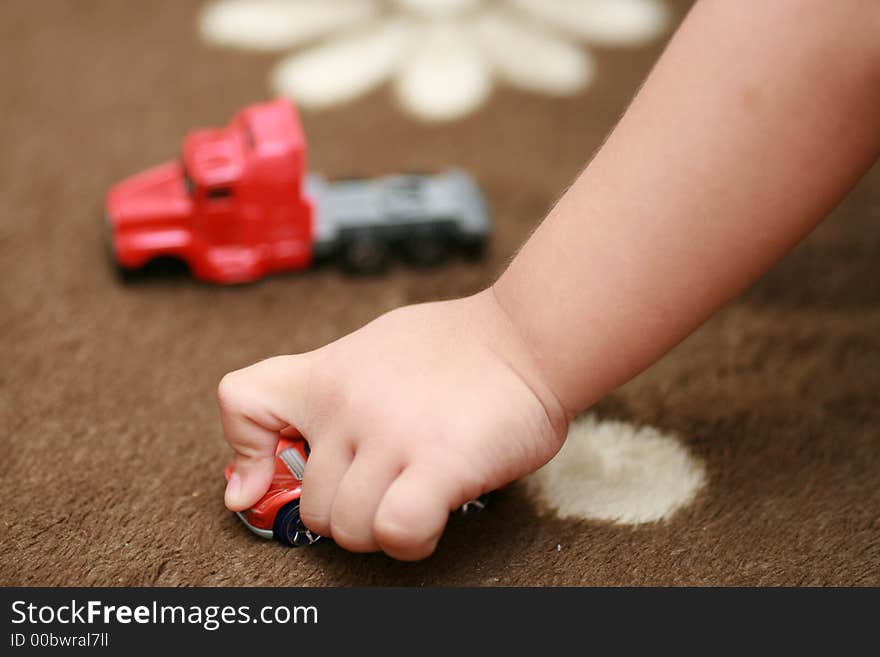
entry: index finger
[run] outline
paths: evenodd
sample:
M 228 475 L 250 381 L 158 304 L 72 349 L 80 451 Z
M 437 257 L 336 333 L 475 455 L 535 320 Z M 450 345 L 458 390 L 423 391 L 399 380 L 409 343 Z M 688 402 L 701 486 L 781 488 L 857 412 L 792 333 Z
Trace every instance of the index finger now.
M 291 427 L 299 427 L 296 400 L 303 395 L 307 365 L 303 356 L 282 356 L 268 359 L 225 375 L 218 386 L 218 402 L 225 438 L 234 452 L 232 467 L 225 495 L 226 506 L 234 512 L 252 507 L 268 489 L 274 472 L 274 457 L 280 433 Z

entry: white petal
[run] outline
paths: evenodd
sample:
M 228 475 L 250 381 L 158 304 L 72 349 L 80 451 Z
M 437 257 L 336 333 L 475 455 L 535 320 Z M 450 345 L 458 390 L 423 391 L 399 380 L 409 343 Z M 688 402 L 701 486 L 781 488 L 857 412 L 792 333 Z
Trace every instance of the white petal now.
M 558 95 L 576 93 L 587 86 L 594 74 L 594 63 L 588 53 L 541 28 L 536 28 L 499 12 L 486 12 L 477 19 L 474 26 L 480 42 L 487 56 L 501 76 L 511 83 L 528 90 Z
M 337 29 L 353 25 L 374 15 L 377 7 L 375 0 L 336 0 L 332 2 L 315 2 L 311 0 L 218 0 L 206 6 L 200 16 L 200 31 L 203 39 L 211 43 L 255 50 L 275 50 L 289 48 Z
M 594 43 L 607 46 L 634 45 L 651 40 L 666 30 L 670 22 L 670 16 L 666 5 L 660 0 L 511 0 L 516 6 L 546 21 L 561 30 Z
M 417 44 L 396 78 L 395 91 L 403 106 L 418 117 L 430 121 L 442 121 L 455 119 L 470 113 L 485 102 L 492 89 L 491 71 L 483 55 L 459 25 L 440 22 L 426 27 L 417 37 Z
M 278 92 L 293 98 L 305 106 L 322 107 L 345 102 L 363 94 L 378 86 L 387 79 L 399 62 L 411 35 L 411 28 L 406 20 L 394 19 L 333 40 L 327 43 L 285 58 L 277 65 L 272 74 L 273 85 Z
M 637 427 L 621 421 L 599 421 L 589 416 L 572 422 L 568 438 L 561 451 L 546 465 L 525 480 L 529 493 L 562 518 L 601 520 L 625 524 L 637 524 L 667 519 L 679 509 L 691 503 L 706 483 L 705 467 L 675 436 L 666 435 L 651 427 Z
M 428 16 L 450 16 L 456 14 L 460 14 L 472 9 L 479 4 L 479 0 L 397 0 L 398 4 L 405 9 Z

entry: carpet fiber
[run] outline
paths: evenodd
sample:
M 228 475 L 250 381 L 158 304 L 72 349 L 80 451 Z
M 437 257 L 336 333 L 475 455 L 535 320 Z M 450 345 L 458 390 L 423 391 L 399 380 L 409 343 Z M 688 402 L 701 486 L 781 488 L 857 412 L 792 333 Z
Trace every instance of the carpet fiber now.
M 290 550 L 252 536 L 222 505 L 222 469 L 229 455 L 221 437 L 213 394 L 221 374 L 270 355 L 314 348 L 401 304 L 471 293 L 490 282 L 603 139 L 663 46 L 597 52 L 597 77 L 589 91 L 561 100 L 499 88 L 484 107 L 465 119 L 437 126 L 420 123 L 396 107 L 386 87 L 346 106 L 303 114 L 312 168 L 333 177 L 464 166 L 478 178 L 493 208 L 497 228 L 486 260 L 425 272 L 396 267 L 387 277 L 353 281 L 331 267 L 234 288 L 218 288 L 183 279 L 123 286 L 115 279 L 105 253 L 101 198 L 109 183 L 177 154 L 181 136 L 192 126 L 223 124 L 239 106 L 267 97 L 266 75 L 275 57 L 204 46 L 195 35 L 199 4 L 166 0 L 151 2 L 6 0 L 0 9 L 3 55 L 0 59 L 0 267 L 0 446 L 0 585 L 297 585 L 880 584 L 880 171 L 875 168 L 824 225 L 767 276 L 650 370 L 597 404 L 594 414 L 674 434 L 705 467 L 705 483 L 694 501 L 666 521 L 635 526 L 556 518 L 519 484 L 502 491 L 483 514 L 453 519 L 434 558 L 408 565 L 377 555 L 352 555 L 327 542 L 312 549 Z

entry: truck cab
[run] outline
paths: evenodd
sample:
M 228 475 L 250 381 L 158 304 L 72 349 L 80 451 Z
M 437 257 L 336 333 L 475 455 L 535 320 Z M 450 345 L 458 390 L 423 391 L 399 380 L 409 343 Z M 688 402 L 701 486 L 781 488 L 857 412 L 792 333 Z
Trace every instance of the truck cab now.
M 314 226 L 313 203 L 304 191 L 306 143 L 295 106 L 285 99 L 245 107 L 225 127 L 195 130 L 185 137 L 180 158 L 154 167 L 112 186 L 106 197 L 106 214 L 114 258 L 124 273 L 139 270 L 153 262 L 171 259 L 183 261 L 197 278 L 218 283 L 239 283 L 255 280 L 273 271 L 305 268 L 311 263 Z

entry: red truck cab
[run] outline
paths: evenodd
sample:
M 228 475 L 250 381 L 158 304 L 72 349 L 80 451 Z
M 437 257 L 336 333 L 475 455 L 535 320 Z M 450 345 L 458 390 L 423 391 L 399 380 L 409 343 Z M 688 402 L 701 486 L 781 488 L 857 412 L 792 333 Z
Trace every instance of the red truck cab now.
M 255 280 L 271 272 L 305 268 L 311 264 L 314 227 L 314 206 L 303 190 L 306 167 L 306 143 L 296 108 L 287 100 L 281 99 L 249 106 L 239 112 L 226 127 L 194 130 L 185 137 L 180 160 L 158 165 L 112 186 L 106 197 L 106 210 L 115 260 L 123 271 L 139 270 L 153 261 L 171 258 L 186 263 L 195 277 L 215 283 L 237 283 Z

